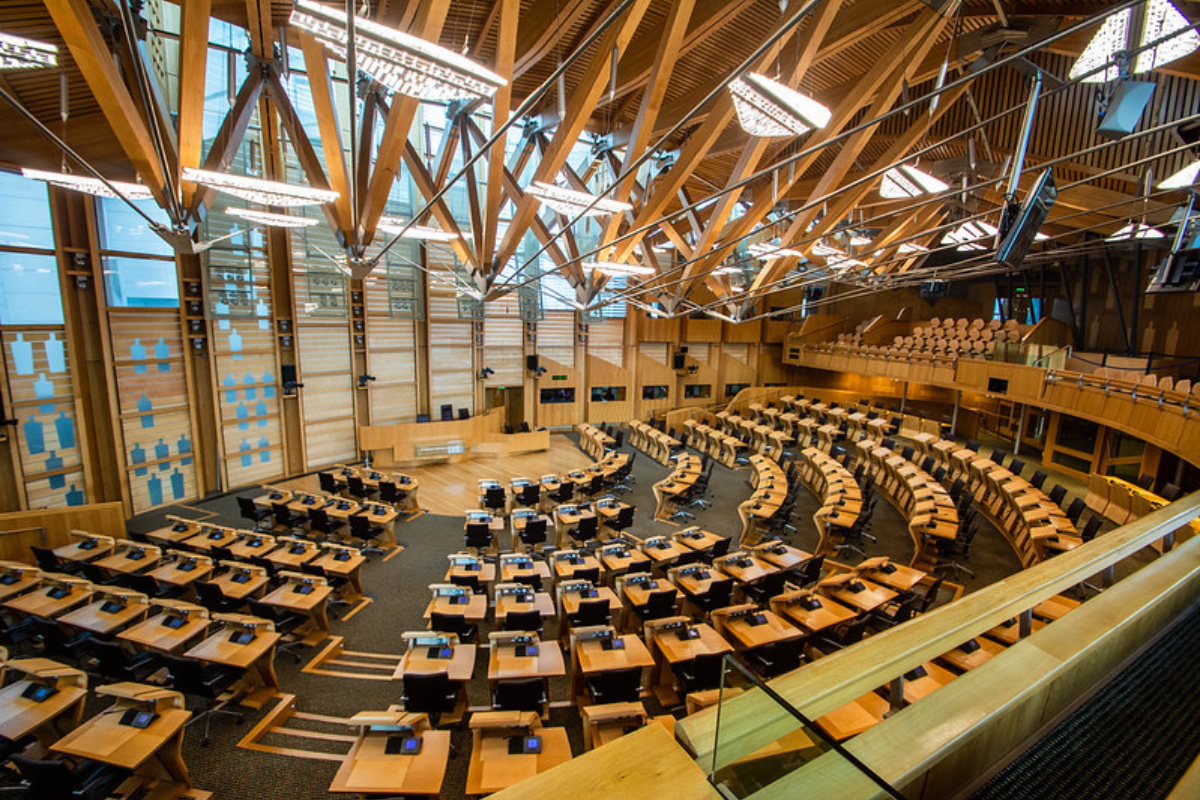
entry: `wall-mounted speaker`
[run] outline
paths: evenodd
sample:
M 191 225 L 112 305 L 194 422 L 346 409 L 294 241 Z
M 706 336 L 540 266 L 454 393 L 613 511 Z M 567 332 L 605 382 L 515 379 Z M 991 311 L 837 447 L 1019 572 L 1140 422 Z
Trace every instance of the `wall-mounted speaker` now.
M 540 366 L 539 357 L 537 354 L 526 355 L 526 369 L 532 372 L 536 372 Z
M 673 355 L 672 364 L 672 368 L 677 371 L 685 370 L 686 366 L 686 361 L 685 356 L 681 353 L 677 353 Z

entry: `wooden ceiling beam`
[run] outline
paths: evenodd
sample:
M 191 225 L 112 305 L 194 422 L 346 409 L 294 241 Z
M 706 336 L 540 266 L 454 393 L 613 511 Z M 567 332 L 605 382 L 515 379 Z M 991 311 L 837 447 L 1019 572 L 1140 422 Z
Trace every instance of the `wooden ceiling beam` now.
M 334 204 L 339 229 L 347 238 L 352 238 L 353 220 L 350 203 L 349 180 L 341 137 L 341 130 L 334 101 L 334 93 L 323 44 L 307 33 L 300 33 L 299 37 L 315 112 L 326 171 L 331 188 L 340 195 Z
M 589 118 L 591 113 L 609 78 L 614 49 L 623 53 L 649 5 L 651 0 L 634 0 L 631 6 L 605 32 L 596 45 L 595 56 L 588 64 L 583 76 L 568 99 L 566 119 L 560 123 L 547 149 L 534 172 L 533 181 L 551 182 L 562 167 Z M 513 255 L 532 218 L 537 213 L 538 201 L 527 194 L 514 211 L 513 217 L 498 250 L 497 263 L 503 265 Z
M 182 166 L 199 166 L 202 153 L 203 115 L 205 95 L 211 0 L 196 0 L 181 5 L 181 20 L 179 70 L 178 130 L 179 154 L 176 179 L 181 181 Z M 181 184 L 183 205 L 187 207 L 191 205 L 195 191 L 193 186 Z
M 476 231 L 477 241 L 476 250 L 480 264 L 486 274 L 494 274 L 501 268 L 491 260 L 499 230 L 499 220 L 503 204 L 505 154 L 506 136 L 493 143 L 488 155 L 487 170 L 486 202 L 484 207 L 482 231 Z M 494 68 L 498 75 L 511 75 L 514 69 L 517 37 L 519 28 L 520 0 L 495 0 L 489 21 L 495 16 L 499 27 Z M 492 103 L 492 135 L 508 120 L 512 110 L 512 80 L 497 91 Z
M 163 173 L 146 121 L 119 73 L 103 36 L 96 23 L 86 0 L 46 0 L 45 5 L 66 45 L 120 144 L 146 186 L 152 191 L 160 205 L 167 207 L 166 177 Z
M 587 0 L 535 0 L 534 5 L 522 14 L 515 47 L 516 55 L 512 75 L 513 82 L 563 44 L 558 39 L 577 25 L 594 5 Z
M 261 71 L 253 71 L 248 74 L 221 126 L 201 167 L 205 170 L 221 172 L 228 167 L 242 142 L 264 87 L 264 78 Z M 198 217 L 200 208 L 210 206 L 217 193 L 214 188 L 197 185 L 192 194 L 192 202 L 189 210 L 191 217 Z
M 433 204 L 431 212 L 442 230 L 454 234 L 455 238 L 449 242 L 459 260 L 467 269 L 476 269 L 475 256 L 467 247 L 459 227 L 443 197 Z M 422 160 L 421 156 L 412 143 L 406 140 L 403 155 L 403 160 L 416 187 L 426 202 L 437 192 L 439 185 Z
M 392 102 L 387 115 L 368 190 L 362 204 L 363 212 L 359 220 L 360 230 L 358 240 L 365 245 L 370 243 L 398 172 L 408 140 L 408 134 L 419 107 L 419 100 L 413 97 L 397 95 Z M 426 0 L 422 2 L 409 4 L 416 7 L 416 16 L 407 32 L 429 41 L 438 41 L 450 6 L 449 0 Z

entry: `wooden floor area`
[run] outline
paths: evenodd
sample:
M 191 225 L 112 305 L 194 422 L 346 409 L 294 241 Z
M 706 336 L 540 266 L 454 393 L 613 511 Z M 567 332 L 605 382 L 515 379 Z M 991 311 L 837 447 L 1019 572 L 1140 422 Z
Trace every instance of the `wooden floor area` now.
M 535 480 L 545 474 L 566 472 L 589 465 L 593 460 L 575 446 L 566 435 L 556 434 L 550 436 L 550 446 L 547 451 L 496 458 L 484 458 L 469 460 L 454 464 L 438 464 L 401 470 L 418 478 L 420 485 L 418 499 L 421 507 L 429 513 L 444 515 L 461 516 L 465 509 L 478 507 L 478 480 L 491 478 L 506 484 L 514 477 L 525 477 Z M 276 484 L 287 488 L 316 492 L 320 490 L 316 474 Z M 372 465 L 381 470 L 388 470 L 390 465 L 383 462 L 376 462 Z

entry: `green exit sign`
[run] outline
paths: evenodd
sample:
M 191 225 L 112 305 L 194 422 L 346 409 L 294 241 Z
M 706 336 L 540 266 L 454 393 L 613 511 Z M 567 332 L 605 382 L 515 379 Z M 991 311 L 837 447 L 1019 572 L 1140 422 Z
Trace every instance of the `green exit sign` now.
M 569 377 L 565 375 L 554 375 L 551 380 L 558 381 L 566 381 Z

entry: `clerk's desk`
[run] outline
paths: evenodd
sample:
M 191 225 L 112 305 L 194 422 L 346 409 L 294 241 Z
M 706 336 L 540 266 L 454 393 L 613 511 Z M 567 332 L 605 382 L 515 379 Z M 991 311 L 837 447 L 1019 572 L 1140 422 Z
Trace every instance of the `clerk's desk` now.
M 360 447 L 372 452 L 373 457 L 398 466 L 417 465 L 442 461 L 456 462 L 479 456 L 502 456 L 549 449 L 549 431 L 545 430 L 508 434 L 503 433 L 504 409 L 496 409 L 486 413 L 472 416 L 466 419 L 358 427 Z
M 373 795 L 436 796 L 440 793 L 450 755 L 451 732 L 432 730 L 427 714 L 408 713 L 398 706 L 391 706 L 385 711 L 362 711 L 347 720 L 347 724 L 358 729 L 357 738 L 339 768 L 329 788 L 330 793 L 355 793 L 359 795 Z M 420 739 L 420 752 L 415 754 L 388 753 L 389 742 L 411 738 Z
M 280 638 L 270 621 L 241 614 L 213 614 L 212 621 L 220 624 L 219 628 L 201 642 L 185 652 L 184 656 L 246 671 L 241 680 L 234 688 L 242 696 L 241 704 L 250 707 L 260 707 L 279 694 L 279 684 L 273 663 L 276 644 Z M 249 637 L 248 641 L 238 641 L 237 634 Z
M 566 730 L 562 728 L 543 728 L 536 712 L 504 711 L 474 713 L 468 723 L 472 733 L 472 751 L 467 780 L 466 795 L 488 794 L 505 788 L 571 760 L 571 752 Z M 534 737 L 540 737 L 540 753 L 510 753 L 510 740 L 516 737 Z
M 9 660 L 5 667 L 23 676 L 0 691 L 0 736 L 15 741 L 29 735 L 36 735 L 41 746 L 46 747 L 79 725 L 87 692 L 87 675 L 82 671 L 51 660 L 39 658 Z M 52 693 L 40 700 L 23 696 L 24 693 L 38 691 L 30 687 L 47 687 L 39 691 Z
M 184 726 L 192 714 L 184 708 L 183 694 L 156 686 L 127 682 L 100 686 L 94 691 L 97 695 L 114 697 L 115 701 L 113 706 L 97 715 L 51 746 L 51 750 L 78 758 L 89 759 L 129 770 L 147 778 L 173 781 L 190 788 L 191 783 L 181 752 Z M 125 722 L 126 712 L 140 712 L 157 714 L 147 727 L 139 728 Z

